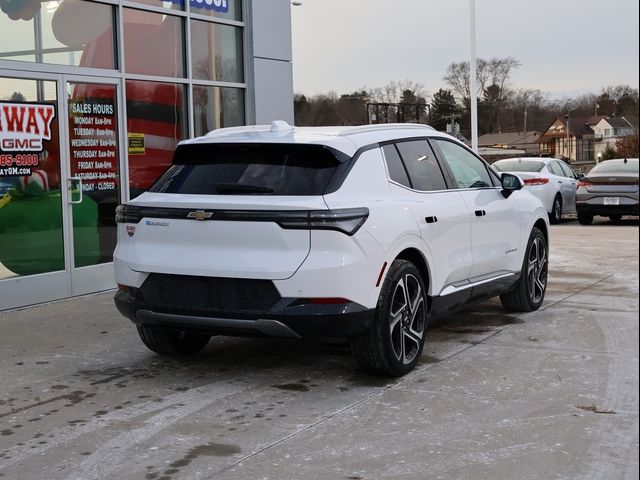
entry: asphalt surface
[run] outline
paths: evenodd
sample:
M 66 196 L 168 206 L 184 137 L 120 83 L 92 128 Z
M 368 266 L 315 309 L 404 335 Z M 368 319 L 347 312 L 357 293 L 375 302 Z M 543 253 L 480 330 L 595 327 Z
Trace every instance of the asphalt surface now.
M 160 358 L 143 348 L 132 324 L 118 315 L 109 292 L 0 314 L 0 476 L 9 479 L 353 479 L 638 479 L 638 256 L 638 222 L 615 225 L 603 220 L 588 228 L 571 222 L 552 227 L 549 288 L 541 311 L 523 315 L 506 314 L 497 301 L 486 302 L 429 327 L 425 351 L 417 370 L 399 380 L 386 380 L 359 373 L 346 346 L 273 340 L 214 338 L 199 357 L 183 361 Z

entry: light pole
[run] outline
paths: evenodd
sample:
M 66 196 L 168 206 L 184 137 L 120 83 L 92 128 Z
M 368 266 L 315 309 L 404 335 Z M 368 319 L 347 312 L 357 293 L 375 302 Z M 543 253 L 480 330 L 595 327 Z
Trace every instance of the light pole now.
M 477 153 L 478 149 L 478 130 L 477 107 L 477 89 L 476 66 L 476 42 L 475 19 L 475 0 L 470 0 L 470 83 L 471 121 L 471 130 L 472 150 Z
M 569 120 L 569 115 L 565 113 L 566 127 L 566 146 L 568 163 L 572 162 L 571 161 L 570 137 Z

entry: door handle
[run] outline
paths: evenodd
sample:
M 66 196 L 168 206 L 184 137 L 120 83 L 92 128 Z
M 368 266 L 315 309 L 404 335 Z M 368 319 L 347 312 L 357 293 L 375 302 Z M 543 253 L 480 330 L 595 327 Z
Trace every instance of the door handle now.
M 436 223 L 438 220 L 436 216 L 427 216 L 429 217 L 425 217 L 426 224 L 427 223 Z
M 556 182 L 560 184 L 564 182 L 559 180 L 560 181 Z
M 83 199 L 82 183 L 82 179 L 79 177 L 69 177 L 69 204 L 78 204 L 82 203 Z M 77 182 L 79 194 L 78 200 L 74 201 L 73 198 L 73 192 L 72 190 L 74 182 Z
M 485 210 L 476 210 L 475 213 L 476 216 L 479 217 L 487 215 Z

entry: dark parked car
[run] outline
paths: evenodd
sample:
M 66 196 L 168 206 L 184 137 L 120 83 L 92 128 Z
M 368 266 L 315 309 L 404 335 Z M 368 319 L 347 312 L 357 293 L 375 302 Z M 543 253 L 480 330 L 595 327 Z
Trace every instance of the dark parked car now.
M 613 221 L 619 221 L 623 215 L 639 216 L 639 163 L 638 158 L 606 160 L 597 165 L 584 177 L 579 180 L 576 198 L 576 206 L 579 223 L 583 225 L 591 224 L 595 215 L 607 216 Z

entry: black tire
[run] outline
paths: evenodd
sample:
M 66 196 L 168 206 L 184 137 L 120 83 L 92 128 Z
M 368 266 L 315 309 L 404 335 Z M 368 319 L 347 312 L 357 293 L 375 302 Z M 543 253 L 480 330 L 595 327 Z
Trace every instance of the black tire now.
M 536 310 L 540 307 L 544 300 L 547 285 L 548 265 L 548 248 L 546 240 L 540 229 L 534 227 L 530 235 L 520 277 L 514 289 L 500 296 L 501 303 L 507 311 L 520 312 L 528 312 Z
M 622 215 L 620 214 L 612 214 L 614 215 L 609 215 L 610 222 L 617 223 L 621 222 L 622 218 Z
M 163 355 L 176 357 L 194 355 L 200 352 L 206 345 L 210 339 L 209 335 L 191 333 L 180 331 L 169 331 L 147 326 L 137 326 L 138 333 L 145 346 L 154 352 Z
M 427 301 L 425 283 L 420 272 L 413 263 L 405 260 L 395 260 L 390 267 L 380 293 L 373 324 L 368 330 L 350 339 L 352 348 L 357 364 L 362 370 L 376 375 L 398 377 L 410 372 L 418 362 L 423 350 L 427 318 Z
M 562 197 L 558 194 L 554 197 L 554 201 L 551 213 L 549 213 L 549 222 L 552 224 L 557 224 L 561 222 L 562 216 Z
M 584 213 L 578 212 L 577 216 L 579 224 L 584 225 L 591 225 L 593 221 L 593 215 L 591 214 Z

